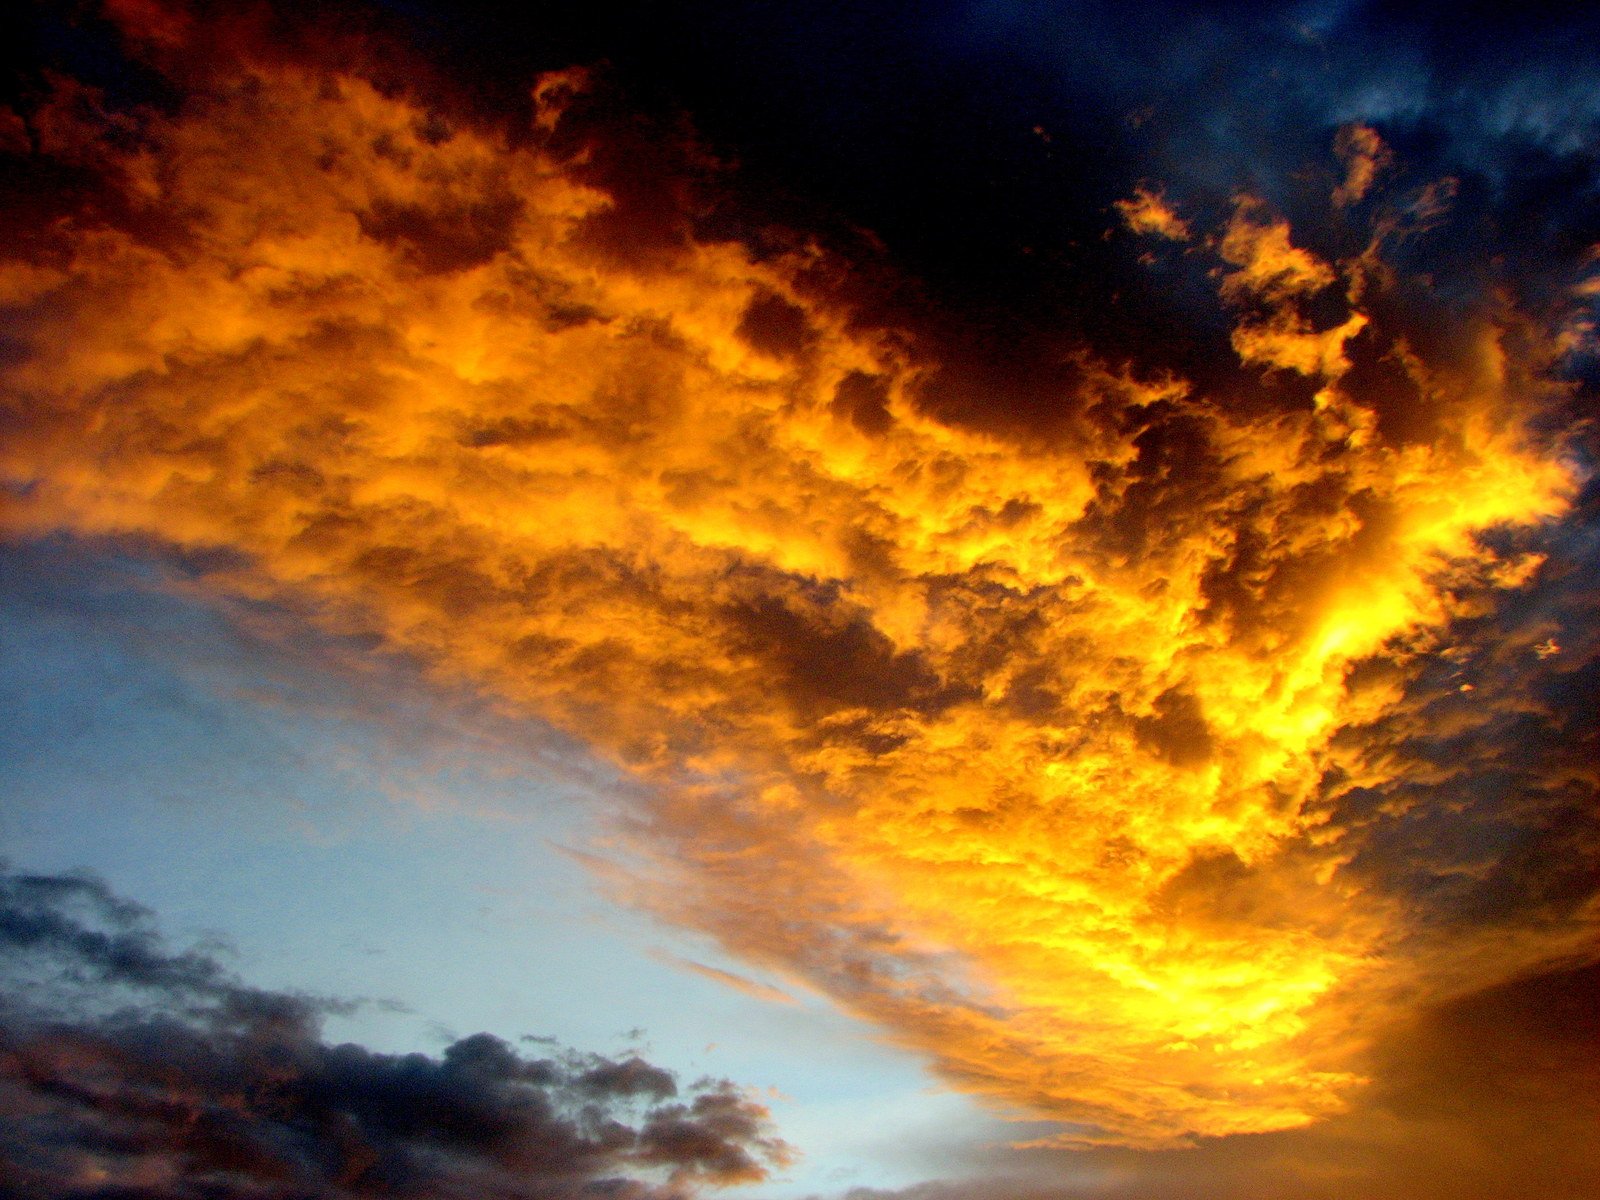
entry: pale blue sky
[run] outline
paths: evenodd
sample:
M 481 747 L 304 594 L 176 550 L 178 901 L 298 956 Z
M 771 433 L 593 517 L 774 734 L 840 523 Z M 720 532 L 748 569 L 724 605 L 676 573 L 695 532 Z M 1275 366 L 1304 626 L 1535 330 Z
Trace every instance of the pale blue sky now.
M 262 609 L 225 614 L 184 587 L 183 574 L 107 550 L 55 543 L 0 551 L 0 705 L 0 771 L 9 800 L 0 812 L 0 853 L 23 870 L 89 869 L 155 912 L 173 943 L 218 942 L 239 975 L 260 986 L 372 1000 L 355 1014 L 329 1020 L 328 1037 L 395 1051 L 438 1050 L 450 1039 L 484 1029 L 509 1039 L 538 1034 L 604 1053 L 633 1048 L 688 1080 L 708 1073 L 770 1092 L 779 1131 L 806 1155 L 784 1180 L 752 1189 L 762 1195 L 829 1193 L 857 1185 L 890 1187 L 975 1169 L 982 1146 L 1018 1132 L 936 1085 L 916 1060 L 876 1041 L 872 1030 L 795 987 L 793 1006 L 760 1001 L 670 963 L 673 956 L 759 977 L 699 939 L 609 902 L 561 847 L 587 845 L 599 809 L 626 790 L 600 765 L 547 749 L 550 738 L 465 698 L 425 687 L 406 664 L 380 662 Z

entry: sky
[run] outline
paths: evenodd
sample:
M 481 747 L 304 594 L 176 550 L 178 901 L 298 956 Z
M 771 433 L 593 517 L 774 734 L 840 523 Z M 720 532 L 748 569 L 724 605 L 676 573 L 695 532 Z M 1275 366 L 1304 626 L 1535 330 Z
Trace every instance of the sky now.
M 890 3 L 332 4 L 88 1 L 13 6 L 0 105 L 0 1019 L 0 1189 L 28 1200 L 420 1197 L 911 1200 L 1410 1200 L 1600 1193 L 1600 629 L 1596 298 L 1600 296 L 1600 21 L 1528 5 Z

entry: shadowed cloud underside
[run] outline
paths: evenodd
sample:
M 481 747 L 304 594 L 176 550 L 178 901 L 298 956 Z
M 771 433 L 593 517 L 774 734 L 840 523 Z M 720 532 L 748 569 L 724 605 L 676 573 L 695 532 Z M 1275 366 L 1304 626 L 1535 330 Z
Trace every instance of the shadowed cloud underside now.
M 673 1074 L 634 1056 L 618 1059 L 559 1050 L 555 1057 L 531 1058 L 487 1033 L 456 1040 L 440 1056 L 387 1054 L 321 1039 L 321 1018 L 348 1003 L 252 988 L 237 981 L 206 952 L 168 950 L 147 912 L 90 877 L 27 875 L 0 871 L 0 960 L 9 982 L 0 1010 L 0 1103 L 7 1115 L 0 1156 L 7 1194 L 19 1196 L 479 1196 L 542 1200 L 601 1194 L 631 1200 L 682 1200 L 704 1185 L 723 1186 L 766 1178 L 766 1166 L 787 1164 L 791 1150 L 768 1130 L 765 1110 L 726 1081 L 704 1080 L 682 1089 Z

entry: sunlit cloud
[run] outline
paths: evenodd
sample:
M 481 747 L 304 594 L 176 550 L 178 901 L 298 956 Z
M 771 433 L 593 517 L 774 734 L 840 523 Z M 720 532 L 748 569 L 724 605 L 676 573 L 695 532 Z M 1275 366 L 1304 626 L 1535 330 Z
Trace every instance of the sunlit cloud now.
M 1146 186 L 1139 186 L 1132 197 L 1117 202 L 1115 207 L 1130 230 L 1137 234 L 1152 235 L 1175 241 L 1187 240 L 1191 234 L 1187 224 L 1165 200 L 1160 193 Z
M 1592 898 L 1560 925 L 1502 919 L 1436 936 L 1428 902 L 1374 871 L 1347 797 L 1422 788 L 1449 767 L 1412 752 L 1444 719 L 1489 722 L 1504 712 L 1430 708 L 1417 689 L 1474 619 L 1538 585 L 1545 560 L 1532 541 L 1568 513 L 1582 470 L 1534 419 L 1563 394 L 1552 373 L 1562 350 L 1505 301 L 1473 303 L 1438 345 L 1386 324 L 1406 285 L 1388 260 L 1397 216 L 1378 212 L 1358 254 L 1337 261 L 1311 249 L 1266 199 L 1242 193 L 1213 230 L 1147 186 L 1117 208 L 1128 235 L 1185 241 L 1211 285 L 1239 366 L 1258 371 L 1266 400 L 1208 393 L 1170 372 L 1078 351 L 1070 391 L 1047 396 L 1048 436 L 978 427 L 927 402 L 940 348 L 860 312 L 840 252 L 806 240 L 775 254 L 701 234 L 670 208 L 636 224 L 637 194 L 667 205 L 671 171 L 616 155 L 617 129 L 584 108 L 592 78 L 567 71 L 536 84 L 534 126 L 513 134 L 428 105 L 338 64 L 236 51 L 169 111 L 122 112 L 68 79 L 25 118 L 29 162 L 67 164 L 86 182 L 7 256 L 0 282 L 19 345 L 0 375 L 7 534 L 125 537 L 218 556 L 215 589 L 295 602 L 546 722 L 634 776 L 652 795 L 614 829 L 610 852 L 632 872 L 618 889 L 757 966 L 821 990 L 931 1059 L 946 1080 L 1009 1108 L 1060 1122 L 1062 1143 L 1170 1147 L 1200 1136 L 1287 1130 L 1343 1110 L 1363 1084 L 1368 1041 L 1402 1006 L 1503 980 L 1592 943 Z M 1373 132 L 1352 126 L 1325 147 L 1346 173 L 1330 204 L 1348 214 L 1373 201 L 1388 157 Z M 137 8 L 143 36 L 170 48 L 191 35 Z M 1383 387 L 1353 364 L 1361 338 L 1382 347 Z
M 781 989 L 726 970 L 662 951 L 656 951 L 651 956 L 667 964 L 709 979 L 744 995 L 771 1003 L 790 1005 L 798 1003 L 795 998 Z

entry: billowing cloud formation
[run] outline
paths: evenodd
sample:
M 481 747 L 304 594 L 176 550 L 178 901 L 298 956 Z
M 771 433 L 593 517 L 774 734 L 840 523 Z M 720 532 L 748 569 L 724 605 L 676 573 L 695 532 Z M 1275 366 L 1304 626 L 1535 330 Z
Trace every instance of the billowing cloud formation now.
M 538 1200 L 599 1195 L 659 1200 L 689 1195 L 701 1184 L 724 1185 L 762 1179 L 766 1164 L 787 1161 L 789 1149 L 766 1129 L 765 1111 L 726 1082 L 703 1081 L 684 1091 L 670 1073 L 639 1059 L 567 1053 L 555 1058 L 529 1058 L 487 1033 L 458 1040 L 439 1056 L 382 1054 L 354 1044 L 329 1045 L 319 1035 L 328 1002 L 245 987 L 203 952 L 172 953 L 160 941 L 147 912 L 84 877 L 23 875 L 0 873 L 0 962 L 8 986 L 0 1001 L 0 1108 L 8 1114 L 0 1140 L 0 1171 L 8 1194 L 20 1197 L 240 1197 L 481 1196 Z
M 991 1197 L 1032 1200 L 1070 1195 L 1098 1200 L 1222 1200 L 1246 1196 L 1290 1200 L 1376 1200 L 1402 1196 L 1419 1200 L 1497 1200 L 1520 1191 L 1559 1200 L 1587 1200 L 1600 1186 L 1600 1151 L 1591 1135 L 1600 1114 L 1600 1011 L 1593 1002 L 1600 989 L 1600 966 L 1558 968 L 1418 1010 L 1381 1037 L 1370 1058 L 1375 1080 L 1346 1112 L 1305 1128 L 1241 1137 L 1206 1139 L 1193 1148 L 1152 1155 L 1110 1148 L 1070 1153 L 1036 1148 L 995 1157 L 978 1180 L 927 1183 L 896 1192 L 852 1188 L 845 1200 L 973 1200 Z
M 547 75 L 535 86 L 533 129 L 507 135 L 310 56 L 218 50 L 172 104 L 128 112 L 63 78 L 26 113 L 27 168 L 70 201 L 20 212 L 0 286 L 16 330 L 3 375 L 8 532 L 130 536 L 221 555 L 215 586 L 295 599 L 533 713 L 651 784 L 659 798 L 629 818 L 639 898 L 771 972 L 804 978 L 924 1052 L 958 1085 L 1064 1122 L 1067 1140 L 1172 1146 L 1189 1136 L 1285 1130 L 1339 1110 L 1360 1082 L 1366 1038 L 1400 1011 L 1594 946 L 1592 768 L 1536 755 L 1509 776 L 1454 754 L 1504 721 L 1560 725 L 1538 687 L 1576 688 L 1593 648 L 1551 650 L 1488 617 L 1572 574 L 1558 558 L 1582 472 L 1544 421 L 1568 395 L 1553 373 L 1569 345 L 1503 299 L 1440 300 L 1392 263 L 1423 216 L 1415 195 L 1380 205 L 1382 140 L 1364 125 L 1326 133 L 1321 153 L 1346 173 L 1324 204 L 1351 222 L 1348 256 L 1315 253 L 1265 199 L 1241 193 L 1210 232 L 1147 187 L 1120 211 L 1205 283 L 1233 357 L 1207 386 L 1075 345 L 1045 370 L 1004 379 L 885 317 L 850 262 L 805 240 L 718 239 L 701 227 L 682 166 L 594 99 L 583 71 Z M 1457 921 L 1448 885 L 1520 869 L 1459 797 L 1506 786 L 1488 819 L 1535 849 L 1560 829 L 1581 863 L 1543 905 L 1502 904 Z M 194 34 L 140 6 L 129 25 L 166 55 Z M 1433 696 L 1443 671 L 1492 675 L 1502 687 Z M 1429 813 L 1457 839 L 1424 836 Z

